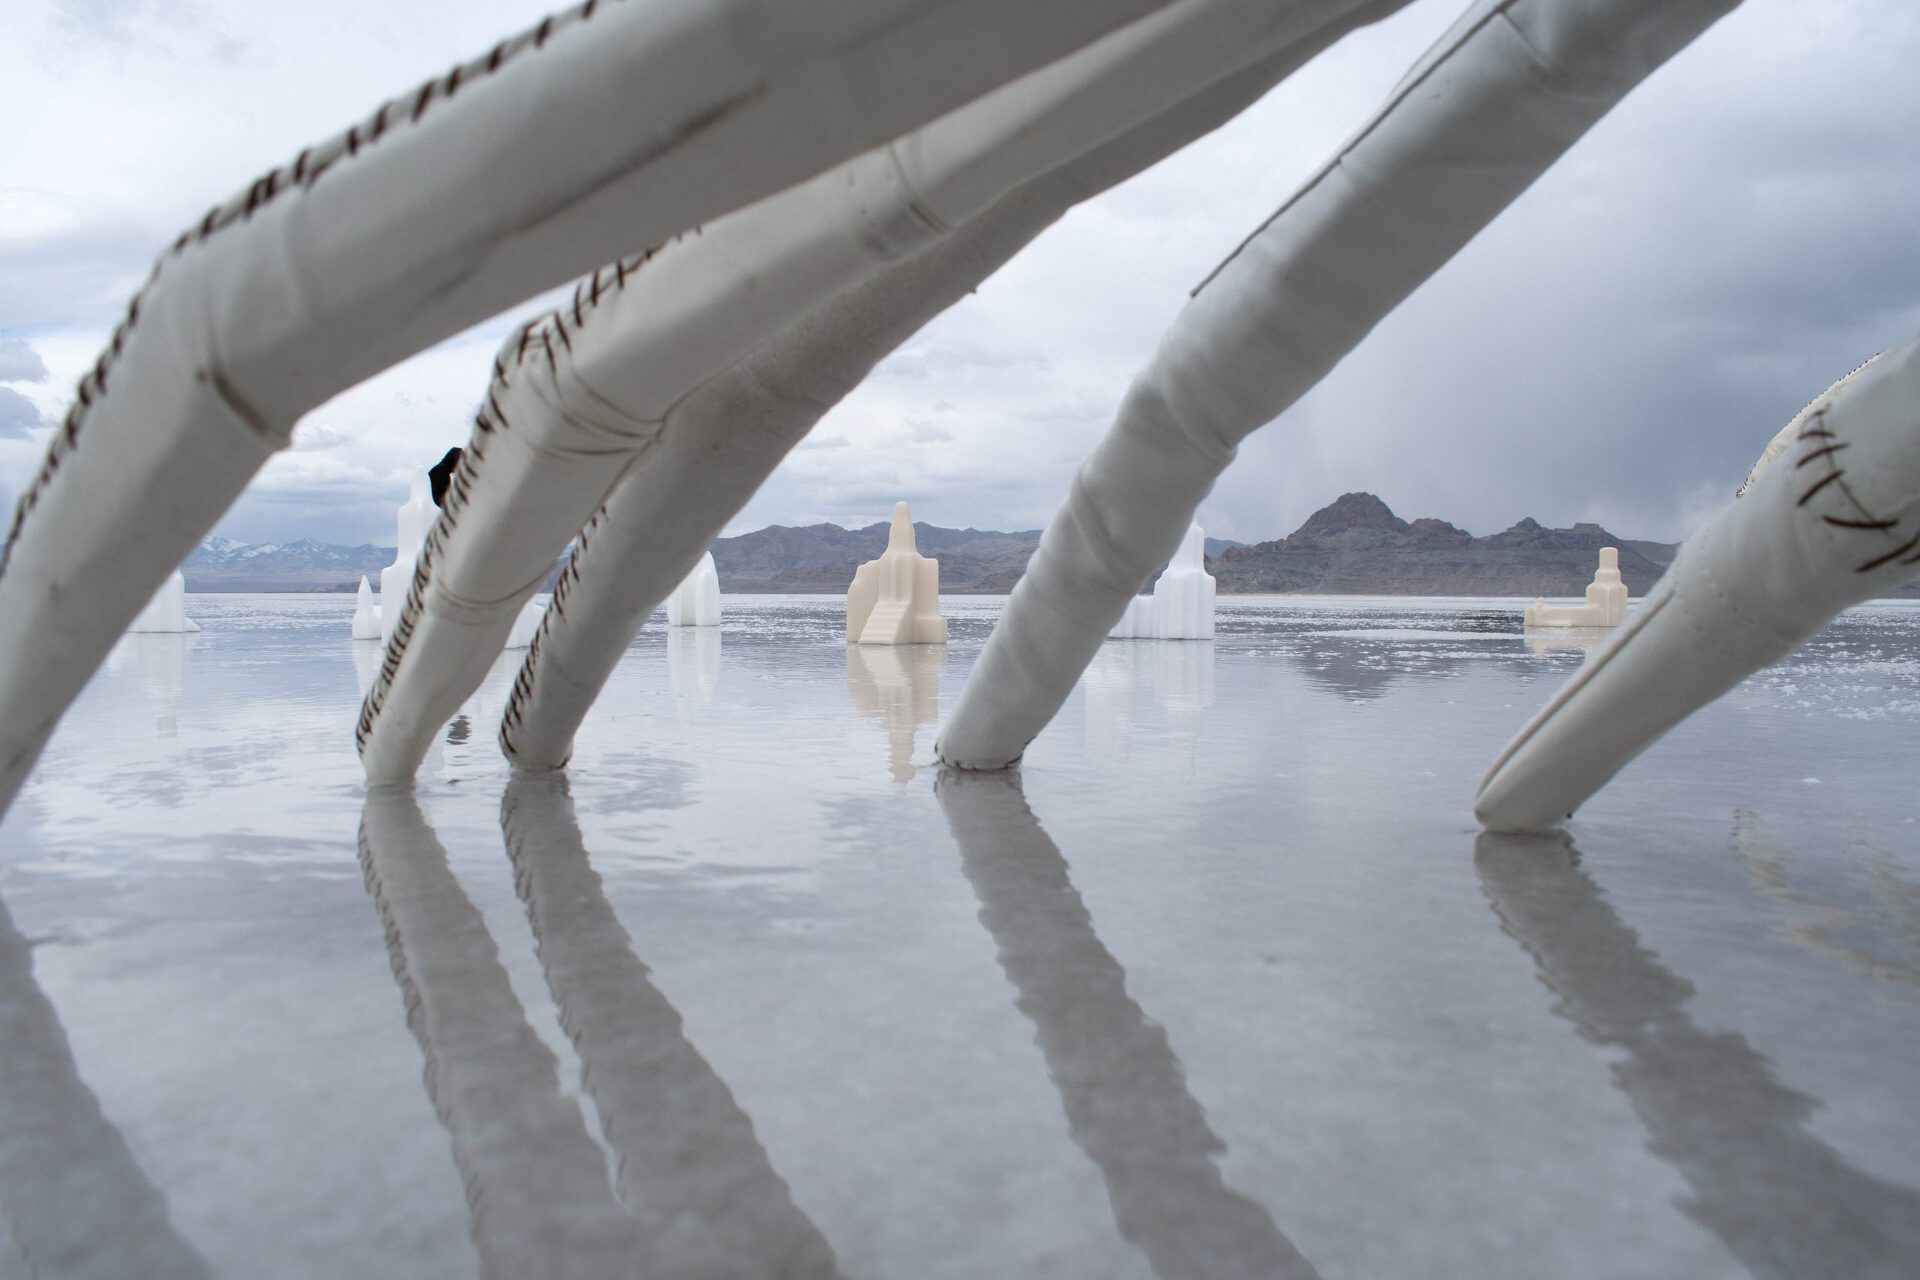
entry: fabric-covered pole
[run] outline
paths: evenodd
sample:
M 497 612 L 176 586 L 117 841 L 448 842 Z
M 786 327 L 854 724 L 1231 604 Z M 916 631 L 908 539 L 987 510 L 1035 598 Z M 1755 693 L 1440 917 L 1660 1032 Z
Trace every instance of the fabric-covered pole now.
M 978 216 L 1008 191 L 1321 25 L 1322 16 L 1353 8 L 1357 0 L 1182 0 L 878 150 L 684 237 L 650 258 L 617 264 L 580 283 L 571 302 L 527 330 L 502 353 L 444 514 L 425 544 L 380 673 L 364 704 L 357 736 L 369 778 L 394 782 L 411 776 L 436 732 L 485 676 L 523 602 L 633 458 L 651 444 L 676 404 L 820 302 L 895 262 L 907 259 Z
M 582 533 L 514 689 L 502 727 L 502 748 L 522 767 L 556 768 L 568 762 L 576 730 L 634 634 L 791 448 L 890 351 L 999 267 L 1074 204 L 1138 172 L 1230 118 L 1340 35 L 1399 7 L 1403 0 L 1381 0 L 1343 13 L 1317 31 L 1015 192 L 926 252 L 822 304 L 800 322 L 674 408 L 661 432 Z
M 1501 753 L 1483 782 L 1474 811 L 1494 831 L 1540 831 L 1555 826 L 1670 728 L 1754 672 L 1790 654 L 1843 609 L 1878 595 L 1920 573 L 1920 339 L 1875 359 L 1829 389 L 1791 422 L 1737 499 L 1686 540 L 1674 562 L 1633 613 Z
M 1133 595 L 1176 548 L 1199 504 L 1245 437 L 1290 406 L 1645 77 L 1738 2 L 1734 0 L 1482 0 L 1422 59 L 1375 116 L 1305 187 L 1204 282 L 1125 397 L 1114 425 L 1075 475 L 1067 501 L 1049 525 L 935 748 L 943 762 L 966 768 L 1001 768 L 1016 760 L 1057 710 Z
M 0 555 L 0 806 L 9 802 L 57 721 L 123 628 L 311 407 L 377 371 L 548 286 L 793 184 L 914 128 L 1166 4 L 1166 0 L 851 0 L 821 7 L 774 0 L 588 0 L 379 108 L 366 120 L 261 178 L 179 237 L 134 300 L 19 503 Z

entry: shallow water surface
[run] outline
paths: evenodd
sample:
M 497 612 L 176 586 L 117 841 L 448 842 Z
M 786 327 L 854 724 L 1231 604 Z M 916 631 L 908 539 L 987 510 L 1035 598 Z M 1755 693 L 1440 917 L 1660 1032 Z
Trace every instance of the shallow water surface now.
M 1480 772 L 1586 652 L 1520 635 L 1517 601 L 1224 598 L 1215 642 L 1111 642 L 1014 774 L 940 775 L 930 750 L 1004 600 L 949 597 L 946 648 L 847 649 L 837 599 L 729 597 L 724 628 L 644 631 L 608 686 L 565 774 L 510 778 L 493 737 L 519 654 L 508 655 L 434 749 L 413 792 L 366 794 L 350 731 L 378 646 L 348 640 L 351 596 L 190 596 L 199 636 L 128 636 L 66 720 L 0 831 L 0 1276 L 846 1275 L 851 1277 L 1914 1276 L 1920 1255 L 1920 605 L 1884 603 L 1850 611 L 1787 664 L 1753 678 L 1646 752 L 1554 839 L 1482 838 L 1468 810 Z

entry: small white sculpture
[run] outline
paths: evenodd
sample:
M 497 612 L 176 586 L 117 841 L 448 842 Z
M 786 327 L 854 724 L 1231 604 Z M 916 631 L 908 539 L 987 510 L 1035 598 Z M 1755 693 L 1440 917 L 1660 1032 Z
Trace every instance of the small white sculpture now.
M 552 597 L 537 595 L 524 604 L 503 647 L 508 650 L 530 648 Z
M 887 548 L 879 558 L 859 565 L 847 596 L 847 642 L 870 644 L 945 644 L 946 624 L 938 610 L 938 561 L 918 554 L 909 505 L 903 501 L 895 504 Z
M 126 629 L 130 633 L 196 633 L 200 631 L 199 626 L 184 616 L 184 577 L 178 569 L 171 573 L 141 612 Z
M 1205 533 L 1201 527 L 1192 523 L 1174 557 L 1159 578 L 1151 595 L 1133 597 L 1122 617 L 1109 634 L 1110 638 L 1131 639 L 1213 639 L 1215 632 L 1216 581 L 1205 569 Z
M 357 589 L 355 610 L 351 624 L 351 635 L 354 640 L 382 640 L 382 624 L 383 608 L 376 600 L 367 577 L 362 575 Z
M 1599 551 L 1599 563 L 1594 579 L 1586 589 L 1584 605 L 1575 606 L 1551 606 L 1541 598 L 1524 610 L 1526 628 L 1615 627 L 1625 620 L 1629 596 L 1618 567 L 1618 550 L 1608 546 Z
M 709 550 L 666 601 L 667 625 L 677 627 L 712 627 L 721 625 L 721 595 L 714 558 Z
M 396 554 L 394 562 L 380 573 L 380 639 L 388 641 L 399 618 L 419 553 L 439 512 L 431 500 L 428 477 L 424 471 L 414 477 L 408 501 L 398 509 L 396 524 Z

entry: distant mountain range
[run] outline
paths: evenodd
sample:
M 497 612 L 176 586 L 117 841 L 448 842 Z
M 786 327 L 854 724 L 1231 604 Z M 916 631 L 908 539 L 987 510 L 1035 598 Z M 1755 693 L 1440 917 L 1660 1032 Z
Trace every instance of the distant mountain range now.
M 1674 557 L 1677 545 L 1617 537 L 1597 524 L 1579 523 L 1563 530 L 1544 527 L 1528 517 L 1500 533 L 1478 538 L 1441 519 L 1402 520 L 1372 493 L 1348 493 L 1316 512 L 1284 539 L 1248 545 L 1207 538 L 1207 561 L 1223 592 L 1412 595 L 1580 596 L 1591 579 L 1600 547 L 1617 546 L 1623 577 L 1636 597 L 1644 594 Z M 878 522 L 856 530 L 825 523 L 801 527 L 774 526 L 714 542 L 713 551 L 723 591 L 731 593 L 844 593 L 857 565 L 884 551 L 889 524 Z M 394 547 L 344 547 L 308 539 L 285 544 L 250 545 L 209 537 L 182 567 L 190 591 L 351 591 L 362 573 L 373 578 L 394 559 Z M 1039 541 L 1040 531 L 998 532 L 915 524 L 919 550 L 940 560 L 942 592 L 997 594 L 1010 592 Z M 1920 579 L 1891 594 L 1920 598 Z
M 246 544 L 220 537 L 207 537 L 181 567 L 189 591 L 273 592 L 288 591 L 300 592 L 354 590 L 362 573 L 371 577 L 377 586 L 379 571 L 392 563 L 397 549 L 366 544 L 351 548 L 307 538 L 284 544 Z
M 1405 522 L 1372 493 L 1348 493 L 1320 510 L 1284 539 L 1226 550 L 1211 566 L 1222 591 L 1323 594 L 1580 596 L 1591 581 L 1601 547 L 1618 547 L 1622 576 L 1634 596 L 1644 595 L 1674 558 L 1676 545 L 1620 538 L 1597 524 L 1578 523 L 1567 529 L 1545 528 L 1529 517 L 1498 534 L 1479 538 L 1445 521 L 1429 518 Z

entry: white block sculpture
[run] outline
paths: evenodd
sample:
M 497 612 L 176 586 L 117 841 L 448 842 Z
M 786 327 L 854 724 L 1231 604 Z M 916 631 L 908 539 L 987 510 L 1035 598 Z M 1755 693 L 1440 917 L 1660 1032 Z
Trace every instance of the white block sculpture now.
M 1543 628 L 1610 628 L 1620 625 L 1627 616 L 1628 592 L 1618 568 L 1618 550 L 1608 546 L 1600 550 L 1598 567 L 1594 579 L 1586 588 L 1584 605 L 1575 606 L 1549 606 L 1542 597 L 1525 609 L 1525 625 L 1528 629 Z
M 408 501 L 398 509 L 396 521 L 396 554 L 394 562 L 380 573 L 380 640 L 388 640 L 397 621 L 415 568 L 415 562 L 438 513 L 431 500 L 427 474 L 423 471 L 415 474 Z
M 1216 580 L 1206 572 L 1204 556 L 1205 534 L 1201 527 L 1192 523 L 1173 558 L 1156 583 L 1152 595 L 1133 597 L 1120 620 L 1109 633 L 1111 639 L 1214 639 Z
M 354 640 L 382 640 L 382 607 L 376 600 L 367 577 L 362 574 L 356 594 L 356 606 L 351 625 L 351 635 Z
M 677 627 L 715 627 L 721 625 L 721 595 L 714 558 L 709 550 L 666 601 L 667 625 Z
M 128 633 L 197 633 L 201 629 L 184 615 L 184 579 L 180 570 L 174 570 L 168 577 L 140 613 L 127 628 Z
M 938 561 L 918 554 L 909 505 L 903 501 L 895 504 L 887 548 L 879 558 L 859 565 L 847 596 L 847 642 L 870 644 L 945 644 L 946 624 L 938 610 Z

